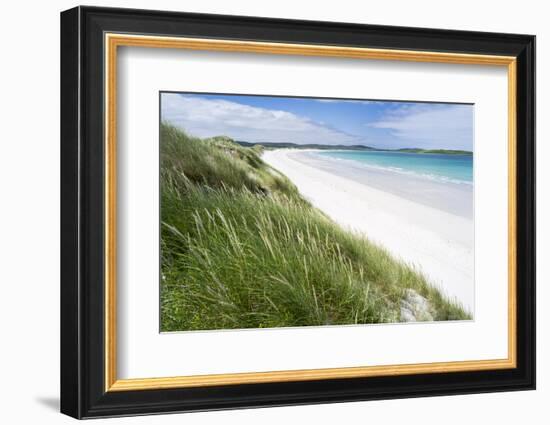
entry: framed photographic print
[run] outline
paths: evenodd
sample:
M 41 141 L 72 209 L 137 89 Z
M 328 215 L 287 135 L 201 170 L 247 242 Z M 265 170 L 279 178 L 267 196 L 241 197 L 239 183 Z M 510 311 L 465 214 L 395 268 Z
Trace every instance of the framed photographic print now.
M 532 389 L 535 385 L 535 118 L 535 36 L 120 9 L 78 7 L 61 13 L 61 192 L 62 196 L 61 361 L 61 412 L 79 418 Z

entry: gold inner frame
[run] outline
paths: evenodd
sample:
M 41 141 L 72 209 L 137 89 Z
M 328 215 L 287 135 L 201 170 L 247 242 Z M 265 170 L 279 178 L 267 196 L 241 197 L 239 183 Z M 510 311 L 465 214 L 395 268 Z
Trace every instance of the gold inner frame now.
M 105 33 L 105 41 L 105 201 L 105 391 L 121 391 L 278 382 L 363 377 L 490 370 L 515 368 L 517 363 L 516 354 L 516 254 L 517 250 L 516 215 L 516 93 L 516 57 L 451 53 L 296 44 L 151 36 Z M 116 162 L 117 48 L 120 46 L 239 52 L 270 54 L 313 56 L 460 64 L 505 66 L 508 73 L 508 356 L 504 359 L 445 362 L 315 369 L 239 373 L 129 379 L 118 379 L 116 369 L 117 356 L 116 291 L 116 207 Z

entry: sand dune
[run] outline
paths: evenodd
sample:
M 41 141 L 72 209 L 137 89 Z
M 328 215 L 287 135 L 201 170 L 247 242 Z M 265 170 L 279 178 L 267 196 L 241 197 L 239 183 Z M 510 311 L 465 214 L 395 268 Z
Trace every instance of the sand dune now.
M 471 188 L 465 188 L 455 184 L 438 184 L 421 178 L 411 183 L 412 177 L 360 167 L 353 169 L 344 162 L 315 155 L 307 151 L 287 149 L 265 151 L 262 159 L 292 180 L 304 197 L 342 226 L 365 235 L 371 240 L 383 246 L 396 257 L 400 258 L 425 274 L 432 284 L 438 287 L 450 298 L 456 298 L 469 312 L 474 313 L 474 280 L 473 227 L 471 208 Z

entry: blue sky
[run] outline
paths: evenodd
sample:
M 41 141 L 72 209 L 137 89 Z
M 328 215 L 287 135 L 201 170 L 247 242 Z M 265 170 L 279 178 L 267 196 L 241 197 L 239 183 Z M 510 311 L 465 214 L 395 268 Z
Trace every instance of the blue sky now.
M 473 150 L 473 105 L 380 101 L 363 101 L 262 96 L 161 93 L 161 119 L 179 127 L 198 137 L 225 135 L 237 140 L 260 143 L 287 142 L 302 144 L 314 143 L 331 145 L 340 144 L 348 145 L 359 144 L 391 149 L 404 147 L 456 149 Z

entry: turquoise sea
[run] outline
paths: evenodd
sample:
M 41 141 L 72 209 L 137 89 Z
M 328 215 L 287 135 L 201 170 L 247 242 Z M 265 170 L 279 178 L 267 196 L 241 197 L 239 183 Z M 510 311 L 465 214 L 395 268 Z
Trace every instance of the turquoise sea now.
M 413 153 L 378 151 L 355 151 L 335 150 L 333 151 L 320 151 L 316 153 L 320 155 L 342 160 L 348 160 L 360 163 L 365 166 L 405 174 L 411 174 L 438 181 L 465 184 L 473 184 L 473 155 L 458 155 L 436 154 Z

